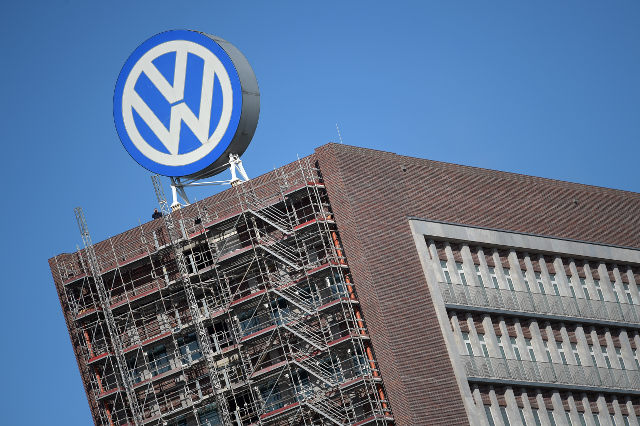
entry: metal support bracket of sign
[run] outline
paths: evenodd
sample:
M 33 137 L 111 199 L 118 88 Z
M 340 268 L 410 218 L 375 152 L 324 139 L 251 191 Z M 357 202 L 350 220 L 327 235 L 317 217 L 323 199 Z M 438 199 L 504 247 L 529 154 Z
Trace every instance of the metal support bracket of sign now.
M 248 181 L 249 178 L 243 166 L 242 161 L 238 155 L 232 153 L 229 156 L 228 166 L 231 173 L 231 179 L 226 180 L 208 181 L 201 181 L 197 179 L 186 179 L 178 177 L 171 177 L 172 200 L 171 209 L 175 210 L 190 204 L 189 199 L 184 188 L 190 187 L 220 185 L 228 185 L 233 186 Z M 182 198 L 182 202 L 178 201 L 178 197 Z

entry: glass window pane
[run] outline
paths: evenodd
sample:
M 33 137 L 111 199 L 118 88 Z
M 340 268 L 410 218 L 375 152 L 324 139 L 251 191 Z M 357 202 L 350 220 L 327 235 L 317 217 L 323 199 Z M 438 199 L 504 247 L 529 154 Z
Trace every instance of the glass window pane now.
M 539 409 L 532 409 L 533 414 L 536 426 L 542 426 L 539 413 Z
M 490 408 L 490 406 L 486 405 L 485 406 L 485 412 L 488 422 L 490 426 L 495 426 L 494 420 L 493 420 Z
M 613 426 L 617 426 L 617 423 L 616 423 L 614 414 L 610 414 L 610 419 L 611 423 Z
M 593 413 L 593 415 L 594 423 L 597 425 L 595 426 L 600 426 L 600 423 L 598 415 L 595 413 Z
M 577 346 L 575 343 L 571 343 L 571 346 L 574 357 L 576 362 L 578 366 L 581 366 L 581 362 Z
M 559 289 L 558 284 L 556 280 L 556 275 L 554 274 L 549 274 L 550 276 L 550 280 L 553 288 L 556 295 L 559 295 Z
M 490 285 L 494 288 L 499 288 L 497 276 L 494 267 L 489 267 L 489 272 L 491 280 L 491 281 Z
M 539 290 L 541 294 L 546 294 L 541 276 L 542 275 L 538 272 L 536 272 L 535 275 L 536 281 L 538 285 Z
M 531 289 L 530 286 L 526 273 L 526 271 L 521 271 L 523 276 L 523 278 L 527 291 L 531 293 Z
M 567 361 L 562 343 L 556 341 L 556 346 L 562 362 L 565 365 L 569 364 L 567 362 Z
M 526 422 L 524 412 L 524 408 L 520 407 L 519 408 L 519 413 L 521 421 L 523 426 L 526 426 Z
M 466 279 L 465 272 L 464 274 L 463 264 L 460 262 L 456 262 L 456 265 L 458 273 L 460 277 L 461 281 L 463 285 L 468 285 Z
M 505 270 L 504 271 L 505 275 L 508 286 L 511 291 L 515 291 L 513 283 L 510 272 L 511 271 L 507 269 Z
M 582 426 L 587 426 L 585 416 L 583 412 L 579 412 L 579 417 L 581 425 Z
M 602 355 L 603 355 L 607 368 L 612 368 L 611 364 L 606 347 L 602 346 L 601 347 Z
M 529 338 L 525 338 L 526 343 L 528 352 L 530 357 L 530 360 L 535 362 L 536 360 L 535 353 L 532 344 L 532 340 Z
M 501 406 L 500 409 L 503 421 L 505 425 L 509 425 L 510 424 L 505 407 Z
M 486 343 L 484 338 L 484 334 L 478 334 L 478 336 L 481 346 L 483 353 L 485 357 L 489 357 L 489 355 Z
M 469 333 L 465 332 L 462 332 L 463 341 L 467 352 L 467 355 L 473 355 L 473 352 L 472 347 L 470 341 Z
M 480 285 L 484 286 L 484 281 L 483 281 L 481 273 L 478 265 L 475 265 L 476 273 L 477 273 L 478 281 L 480 284 Z
M 520 354 L 519 347 L 518 347 L 516 339 L 513 337 L 510 338 L 510 339 L 513 351 L 517 360 L 521 360 L 522 359 Z
M 604 300 L 603 294 L 600 285 L 600 281 L 598 280 L 594 280 L 594 285 L 598 294 L 598 296 L 600 300 Z
M 443 272 L 445 280 L 448 283 L 452 283 L 450 274 L 448 269 L 447 262 L 443 260 L 440 261 L 440 262 Z
M 504 337 L 500 336 L 497 336 L 498 343 L 500 352 L 503 359 L 507 359 L 506 355 L 502 338 Z

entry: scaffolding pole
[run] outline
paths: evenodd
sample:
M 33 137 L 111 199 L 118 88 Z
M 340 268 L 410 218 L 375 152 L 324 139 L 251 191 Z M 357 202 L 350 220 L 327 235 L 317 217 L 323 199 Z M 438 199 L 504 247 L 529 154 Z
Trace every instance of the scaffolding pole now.
M 218 411 L 222 416 L 223 425 L 232 425 L 226 398 L 223 394 L 217 368 L 215 364 L 213 352 L 210 345 L 209 336 L 202 322 L 196 298 L 193 290 L 191 281 L 180 244 L 175 225 L 171 213 L 171 209 L 165 197 L 159 177 L 155 174 L 152 179 L 155 192 L 169 236 L 170 242 L 173 246 L 180 277 L 183 283 L 189 307 L 193 321 L 196 325 L 198 342 L 205 358 L 209 372 L 209 376 L 213 385 L 213 389 L 217 404 Z
M 226 425 L 372 424 L 385 425 L 394 423 L 356 298 L 347 263 L 319 169 L 304 159 L 288 169 L 276 169 L 273 179 L 249 181 L 232 189 L 233 201 L 228 197 L 216 204 L 207 199 L 172 212 L 157 177 L 152 180 L 163 218 L 139 225 L 139 230 L 95 247 L 87 268 L 83 253 L 55 261 L 62 281 L 61 289 L 68 302 L 73 331 L 86 372 L 82 374 L 95 399 L 99 425 L 143 424 L 157 426 L 183 424 L 208 426 L 219 421 Z M 129 394 L 118 388 L 116 381 L 126 383 L 123 371 L 129 379 Z M 112 354 L 103 349 L 112 343 L 120 349 Z M 99 306 L 111 319 L 103 321 Z M 131 423 L 129 413 L 140 413 Z
M 130 404 L 134 423 L 137 426 L 141 424 L 142 420 L 135 393 L 129 375 L 121 341 L 120 341 L 112 311 L 111 310 L 108 295 L 102 279 L 101 271 L 82 208 L 77 206 L 74 210 L 77 223 L 80 231 L 91 272 L 95 282 L 99 297 L 105 317 L 108 330 L 112 338 L 113 347 L 118 367 L 127 398 Z

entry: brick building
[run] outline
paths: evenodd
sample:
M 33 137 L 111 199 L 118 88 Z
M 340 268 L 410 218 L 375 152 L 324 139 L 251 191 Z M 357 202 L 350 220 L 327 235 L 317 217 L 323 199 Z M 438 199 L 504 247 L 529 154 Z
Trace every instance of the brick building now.
M 640 194 L 437 162 L 330 143 L 308 157 L 128 231 L 75 253 L 57 255 L 50 263 L 95 424 L 229 424 L 568 425 L 637 425 L 640 417 L 640 292 Z

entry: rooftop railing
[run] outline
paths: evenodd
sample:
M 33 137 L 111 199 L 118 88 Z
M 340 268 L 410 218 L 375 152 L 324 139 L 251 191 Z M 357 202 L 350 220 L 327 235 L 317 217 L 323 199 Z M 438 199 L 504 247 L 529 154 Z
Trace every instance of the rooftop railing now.
M 526 382 L 538 384 L 546 384 L 556 386 L 566 386 L 604 390 L 619 391 L 619 390 L 640 392 L 640 371 L 588 366 L 567 365 L 567 364 L 510 359 L 462 355 L 462 359 L 465 369 L 468 378 L 489 379 L 510 382 Z
M 439 287 L 445 303 L 450 304 L 535 314 L 539 314 L 570 318 L 582 318 L 590 320 L 631 324 L 640 326 L 640 313 L 637 306 L 625 303 L 611 302 L 554 295 L 550 294 L 534 293 L 504 289 L 480 287 L 440 282 Z

